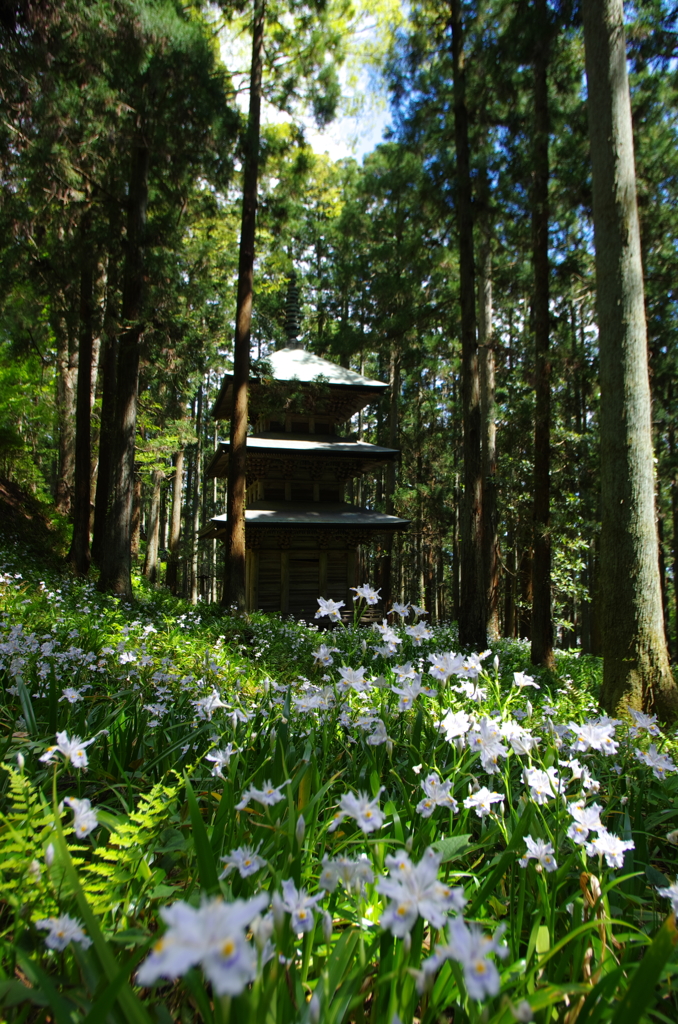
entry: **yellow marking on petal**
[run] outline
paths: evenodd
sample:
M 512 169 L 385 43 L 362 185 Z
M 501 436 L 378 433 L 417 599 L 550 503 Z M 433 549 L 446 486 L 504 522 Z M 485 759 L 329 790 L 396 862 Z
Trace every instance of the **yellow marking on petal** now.
M 221 948 L 222 955 L 225 957 L 229 957 L 232 956 L 235 950 L 235 944 L 233 940 L 229 938 L 223 944 Z

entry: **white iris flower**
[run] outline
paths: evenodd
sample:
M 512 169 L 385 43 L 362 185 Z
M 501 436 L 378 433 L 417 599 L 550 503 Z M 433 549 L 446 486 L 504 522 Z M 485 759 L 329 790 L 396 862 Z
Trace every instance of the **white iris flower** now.
M 160 915 L 169 927 L 137 972 L 137 982 L 147 987 L 160 978 L 175 979 L 199 964 L 218 995 L 239 995 L 255 977 L 257 965 L 256 951 L 247 940 L 245 929 L 269 902 L 268 893 L 262 893 L 247 901 L 237 900 L 229 904 L 218 898 L 207 901 L 198 909 L 180 900 L 160 911 Z

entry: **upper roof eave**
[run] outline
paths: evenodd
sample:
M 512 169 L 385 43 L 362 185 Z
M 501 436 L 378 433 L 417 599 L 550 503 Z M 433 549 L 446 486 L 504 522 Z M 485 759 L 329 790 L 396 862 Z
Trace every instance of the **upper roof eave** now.
M 372 379 L 301 349 L 282 349 L 271 354 L 269 361 L 273 370 L 273 380 L 278 382 L 323 383 L 333 391 L 351 393 L 364 399 L 357 408 L 358 410 L 375 398 L 379 397 L 389 388 L 386 383 Z M 211 416 L 216 419 L 229 419 L 231 415 L 229 396 L 230 386 L 234 376 L 230 372 L 224 375 L 218 396 L 211 410 Z M 250 388 L 256 391 L 261 384 L 260 378 L 250 378 Z

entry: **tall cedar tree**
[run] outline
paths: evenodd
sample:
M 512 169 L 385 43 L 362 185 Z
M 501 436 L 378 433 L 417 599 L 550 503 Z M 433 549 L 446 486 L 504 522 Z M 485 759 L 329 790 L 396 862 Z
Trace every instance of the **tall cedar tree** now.
M 135 445 L 144 283 L 144 248 L 148 198 L 149 150 L 140 131 L 133 149 L 129 189 L 126 250 L 121 313 L 124 326 L 119 342 L 114 427 L 114 446 L 111 470 L 111 497 L 106 516 L 99 589 L 111 592 L 128 600 L 132 598 L 131 573 L 131 554 Z
M 265 5 L 264 0 L 257 0 L 253 11 L 252 51 L 249 113 L 245 153 L 242 215 L 234 349 L 233 388 L 233 406 L 230 430 L 230 451 L 228 469 L 226 558 L 222 603 L 243 612 L 246 606 L 245 493 L 246 487 L 246 445 L 248 418 L 248 385 L 250 362 L 250 336 L 252 315 L 253 278 L 259 160 Z
M 531 642 L 531 659 L 534 664 L 554 668 L 551 579 L 550 470 L 550 399 L 549 316 L 549 135 L 548 74 L 550 27 L 546 0 L 535 0 L 533 8 L 533 29 L 535 34 L 533 64 L 534 126 L 532 194 L 532 252 L 534 283 L 533 311 L 534 315 L 536 399 L 534 447 L 534 481 Z
M 91 559 L 90 545 L 91 491 L 91 437 L 93 322 L 93 265 L 94 259 L 91 234 L 91 217 L 87 209 L 81 218 L 80 323 L 77 384 L 75 449 L 75 481 L 73 507 L 73 534 L 68 559 L 77 573 L 84 575 L 88 573 Z
M 606 710 L 616 715 L 628 707 L 656 711 L 664 722 L 678 719 L 678 690 L 671 674 L 664 632 L 655 519 L 651 405 L 648 372 L 645 310 L 630 101 L 622 0 L 585 0 L 583 7 L 593 187 L 593 200 L 600 363 L 601 506 L 602 510 L 601 545 L 604 668 L 601 701 Z
M 482 538 L 483 530 L 480 384 L 475 304 L 475 281 L 472 195 L 464 54 L 462 0 L 452 0 L 451 13 L 457 194 L 457 215 L 459 246 L 459 279 L 461 312 L 464 500 L 461 525 L 461 578 L 462 596 L 459 618 L 459 637 L 461 645 L 481 649 L 485 646 L 487 637 Z

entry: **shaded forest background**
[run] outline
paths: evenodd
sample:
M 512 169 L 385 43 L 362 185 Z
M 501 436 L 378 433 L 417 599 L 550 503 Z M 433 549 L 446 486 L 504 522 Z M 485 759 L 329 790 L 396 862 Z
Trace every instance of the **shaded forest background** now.
M 224 552 L 215 541 L 199 541 L 200 528 L 225 506 L 224 482 L 205 479 L 204 469 L 218 436 L 208 408 L 231 361 L 246 120 L 237 99 L 242 87 L 220 42 L 247 34 L 249 9 L 145 0 L 9 4 L 2 7 L 0 163 L 0 472 L 53 501 L 59 513 L 70 515 L 74 504 L 76 391 L 83 331 L 91 335 L 91 504 L 95 508 L 93 554 L 97 561 L 97 494 L 111 444 L 116 361 L 127 332 L 136 331 L 141 342 L 136 451 L 133 550 L 148 576 L 193 600 L 219 600 Z M 356 484 L 348 499 L 411 519 L 412 529 L 393 543 L 394 596 L 424 604 L 434 620 L 458 619 L 460 604 L 460 515 L 463 479 L 460 303 L 451 8 L 413 3 L 407 23 L 391 34 L 383 68 L 394 124 L 386 140 L 360 164 L 313 153 L 293 116 L 262 129 L 252 342 L 254 363 L 284 343 L 292 271 L 297 273 L 301 343 L 317 353 L 391 384 L 388 396 L 351 422 L 349 432 L 403 451 L 396 477 L 377 474 Z M 475 292 L 485 445 L 484 484 L 496 505 L 490 629 L 507 636 L 530 637 L 535 536 L 535 436 L 538 316 L 546 301 L 550 485 L 551 594 L 559 644 L 600 652 L 598 573 L 599 511 L 598 364 L 590 182 L 582 29 L 577 4 L 490 0 L 462 5 L 476 268 Z M 667 634 L 674 657 L 678 657 L 678 460 L 675 437 L 676 339 L 678 38 L 673 3 L 645 0 L 626 7 L 652 388 L 660 565 Z M 271 3 L 263 89 L 266 102 L 284 114 L 311 109 L 321 125 L 337 103 L 344 34 L 355 15 L 345 4 L 301 6 L 276 10 Z M 545 170 L 534 72 L 546 37 L 548 264 L 545 285 L 535 273 L 535 217 Z M 143 252 L 143 295 L 133 312 L 128 290 L 132 244 L 128 217 L 141 140 L 147 155 L 147 198 L 139 250 Z M 379 586 L 382 554 L 366 551 L 365 579 Z

